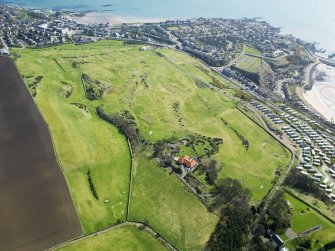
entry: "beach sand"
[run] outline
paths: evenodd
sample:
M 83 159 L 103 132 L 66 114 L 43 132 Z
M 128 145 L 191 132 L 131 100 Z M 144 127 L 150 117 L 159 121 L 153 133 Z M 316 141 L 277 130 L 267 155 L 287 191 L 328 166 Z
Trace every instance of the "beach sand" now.
M 68 17 L 75 21 L 82 24 L 91 24 L 108 23 L 112 24 L 129 23 L 153 23 L 163 21 L 165 21 L 165 19 L 156 18 L 130 17 L 113 15 L 111 12 L 89 12 L 84 14 L 84 16 L 80 17 L 76 16 L 70 16 Z
M 316 110 L 323 115 L 327 119 L 335 121 L 335 68 L 324 64 L 319 64 L 316 69 L 313 75 L 314 79 L 314 84 L 311 91 L 306 91 L 303 95 L 305 100 Z

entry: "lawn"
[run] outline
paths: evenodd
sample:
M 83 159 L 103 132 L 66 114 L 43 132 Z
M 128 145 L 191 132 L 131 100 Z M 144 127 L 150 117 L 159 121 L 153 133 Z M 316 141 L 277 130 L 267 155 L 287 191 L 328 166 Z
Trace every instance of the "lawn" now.
M 180 148 L 179 155 L 182 156 L 186 155 L 191 157 L 196 156 L 196 154 L 192 148 L 193 147 L 182 145 Z
M 167 30 L 172 31 L 179 31 L 180 29 L 176 26 L 170 26 L 172 27 L 168 27 Z
M 152 251 L 166 250 L 166 248 L 148 232 L 139 230 L 134 226 L 122 226 L 122 227 L 111 230 L 98 235 L 97 236 L 93 235 L 86 239 L 78 241 L 57 250 L 68 251 L 75 251 L 79 250 L 92 251 L 98 250 L 101 251 L 139 251 L 154 250 Z
M 190 135 L 201 135 L 207 137 L 220 138 L 224 141 L 217 154 L 211 157 L 217 160 L 220 167 L 220 178 L 231 177 L 240 180 L 244 186 L 250 188 L 256 202 L 260 201 L 270 188 L 276 168 L 285 168 L 290 158 L 288 151 L 264 131 L 237 110 L 235 92 L 231 84 L 213 72 L 198 60 L 183 53 L 167 49 L 155 49 L 139 45 L 124 45 L 120 42 L 112 41 L 101 41 L 97 43 L 78 46 L 66 45 L 46 49 L 24 50 L 15 50 L 21 56 L 16 62 L 27 83 L 32 83 L 31 77 L 44 76 L 37 88 L 35 100 L 49 125 L 55 144 L 58 157 L 68 181 L 72 195 L 84 229 L 88 233 L 113 225 L 116 221 L 125 219 L 129 181 L 130 156 L 125 138 L 111 125 L 98 118 L 95 112 L 96 107 L 103 105 L 105 111 L 109 114 L 127 111 L 133 116 L 141 137 L 150 144 L 163 139 L 179 140 Z M 199 250 L 204 246 L 215 225 L 217 217 L 210 213 L 193 194 L 185 189 L 181 182 L 150 159 L 150 152 L 145 152 L 135 157 L 134 185 L 132 191 L 131 218 L 135 220 L 148 221 L 150 225 L 182 250 Z M 103 86 L 104 92 L 101 99 L 91 101 L 86 98 L 81 79 L 82 74 L 86 74 L 92 83 Z M 99 200 L 95 199 L 90 189 L 86 173 L 91 170 L 91 175 Z M 236 132 L 237 131 L 250 142 L 250 148 L 246 150 Z M 196 150 L 202 155 L 206 146 L 196 145 Z M 181 149 L 181 154 L 192 154 L 187 147 Z M 215 84 L 220 90 L 213 88 L 211 84 Z M 228 122 L 229 126 L 225 125 L 223 121 Z M 204 180 L 200 173 L 199 179 Z M 36 91 L 30 87 L 30 92 Z M 73 93 L 68 98 L 69 91 Z
M 335 225 L 329 221 L 312 209 L 305 204 L 286 193 L 285 197 L 288 202 L 290 207 L 292 208 L 291 227 L 294 231 L 298 234 L 316 226 L 321 225 L 322 229 L 309 235 L 312 238 L 314 246 L 313 245 L 313 250 L 317 250 L 321 244 L 325 244 L 335 239 Z M 290 241 L 288 245 L 294 245 L 294 241 Z
M 328 205 L 321 201 L 322 200 L 317 199 L 311 195 L 305 194 L 300 193 L 296 190 L 289 188 L 290 191 L 301 198 L 309 204 L 313 205 L 313 206 L 318 208 L 321 212 L 329 217 L 334 220 L 335 220 L 335 205 L 333 204 Z
M 262 56 L 262 52 L 256 49 L 251 47 L 245 46 L 245 52 L 251 54 L 260 56 L 261 54 Z
M 249 72 L 256 73 L 261 63 L 261 59 L 257 57 L 248 56 L 246 55 L 243 60 L 237 67 L 241 69 Z

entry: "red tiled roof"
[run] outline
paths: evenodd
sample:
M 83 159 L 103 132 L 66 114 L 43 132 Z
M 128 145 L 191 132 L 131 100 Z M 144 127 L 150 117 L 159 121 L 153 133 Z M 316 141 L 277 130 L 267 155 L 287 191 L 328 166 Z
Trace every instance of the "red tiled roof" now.
M 196 167 L 198 164 L 198 162 L 188 156 L 185 156 L 178 159 L 178 161 L 179 163 L 184 165 L 188 167 L 188 168 L 192 168 L 192 169 Z

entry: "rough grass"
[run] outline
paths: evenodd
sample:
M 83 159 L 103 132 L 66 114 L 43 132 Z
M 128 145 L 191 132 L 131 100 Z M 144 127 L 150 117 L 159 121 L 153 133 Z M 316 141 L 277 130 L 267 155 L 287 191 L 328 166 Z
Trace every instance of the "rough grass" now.
M 57 250 L 70 251 L 75 251 L 79 250 L 92 251 L 96 250 L 103 251 L 115 250 L 116 251 L 139 251 L 154 250 L 152 251 L 166 250 L 166 248 L 148 232 L 139 230 L 134 226 L 124 226 L 98 235 L 96 236 L 92 236 L 84 240 L 79 241 L 72 244 L 59 249 Z

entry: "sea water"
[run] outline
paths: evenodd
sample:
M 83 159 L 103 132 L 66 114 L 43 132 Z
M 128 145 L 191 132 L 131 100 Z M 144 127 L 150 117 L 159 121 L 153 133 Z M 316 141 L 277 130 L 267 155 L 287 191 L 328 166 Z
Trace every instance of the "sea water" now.
M 241 0 L 145 0 L 45 0 L 0 0 L 0 3 L 9 3 L 31 8 L 42 8 L 63 9 L 75 11 L 102 11 L 109 12 L 113 15 L 119 16 L 144 18 L 164 18 L 168 19 L 177 18 L 212 17 L 237 18 L 249 17 L 250 18 L 259 17 L 273 25 L 281 28 L 284 33 L 292 34 L 306 41 L 313 42 L 318 42 L 322 48 L 326 49 L 328 53 L 335 53 L 335 0 L 329 0 Z

